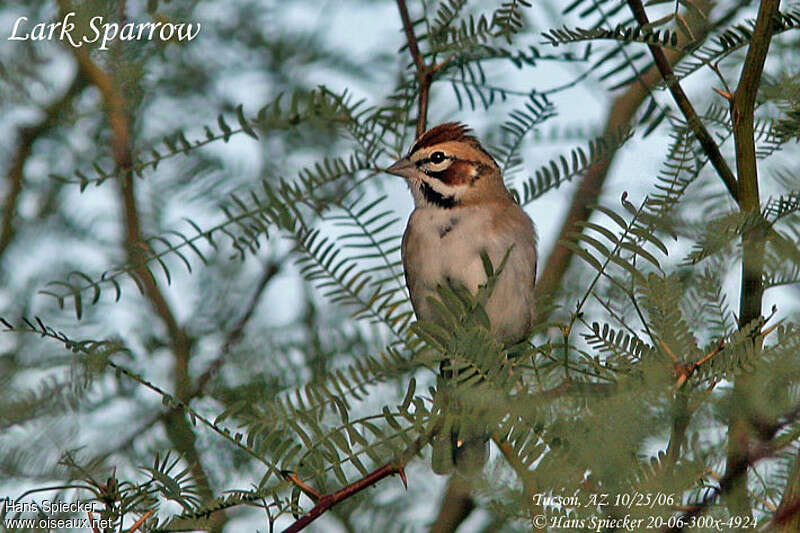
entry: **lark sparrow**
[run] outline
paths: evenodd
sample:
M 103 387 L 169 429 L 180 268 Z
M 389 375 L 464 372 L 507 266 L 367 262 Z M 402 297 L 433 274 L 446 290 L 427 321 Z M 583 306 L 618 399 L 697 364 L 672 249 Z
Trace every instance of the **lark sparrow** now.
M 533 223 L 506 188 L 498 165 L 464 124 L 450 122 L 434 127 L 417 139 L 407 156 L 394 163 L 385 171 L 405 178 L 414 198 L 415 208 L 410 217 L 402 240 L 402 256 L 407 286 L 416 316 L 421 320 L 432 320 L 429 297 L 437 297 L 437 287 L 451 281 L 459 282 L 474 294 L 488 280 L 481 255 L 485 253 L 496 267 L 510 254 L 485 307 L 493 333 L 501 343 L 510 344 L 523 340 L 530 334 L 534 316 L 534 288 L 537 260 L 537 237 Z M 447 474 L 462 456 L 485 455 L 485 435 L 472 439 L 454 434 L 442 435 L 434 441 L 434 471 Z

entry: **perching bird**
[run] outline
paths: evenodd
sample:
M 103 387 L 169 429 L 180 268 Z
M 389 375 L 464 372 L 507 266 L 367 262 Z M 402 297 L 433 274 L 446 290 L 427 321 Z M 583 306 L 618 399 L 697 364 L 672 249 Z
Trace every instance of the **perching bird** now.
M 498 165 L 464 124 L 450 122 L 434 127 L 417 139 L 407 156 L 396 162 L 385 171 L 405 178 L 414 198 L 415 208 L 410 217 L 402 240 L 402 256 L 406 281 L 414 311 L 419 320 L 432 320 L 429 297 L 437 297 L 437 286 L 453 282 L 460 283 L 474 294 L 488 281 L 482 255 L 487 255 L 496 269 L 508 252 L 506 263 L 485 306 L 492 332 L 500 342 L 510 346 L 529 337 L 534 321 L 534 289 L 537 260 L 537 237 L 533 223 L 506 188 Z M 485 463 L 487 437 L 484 432 L 471 437 L 454 433 L 433 438 L 434 470 L 446 474 L 457 464 L 470 462 Z

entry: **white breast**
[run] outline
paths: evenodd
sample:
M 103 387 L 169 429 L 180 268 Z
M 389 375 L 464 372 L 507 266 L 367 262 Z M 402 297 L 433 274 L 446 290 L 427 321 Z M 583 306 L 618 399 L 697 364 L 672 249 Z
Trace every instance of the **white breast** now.
M 511 254 L 486 307 L 495 334 L 504 342 L 513 342 L 525 337 L 531 328 L 533 316 L 533 291 L 536 258 L 534 230 L 528 219 L 526 227 L 504 226 L 498 228 L 491 225 L 492 213 L 482 205 L 455 209 L 423 208 L 414 210 L 404 237 L 404 263 L 411 300 L 418 318 L 424 320 L 431 318 L 427 297 L 436 295 L 436 287 L 449 279 L 460 282 L 474 294 L 480 285 L 487 282 L 481 255 L 485 250 L 495 267 L 499 266 L 506 253 L 513 244 Z

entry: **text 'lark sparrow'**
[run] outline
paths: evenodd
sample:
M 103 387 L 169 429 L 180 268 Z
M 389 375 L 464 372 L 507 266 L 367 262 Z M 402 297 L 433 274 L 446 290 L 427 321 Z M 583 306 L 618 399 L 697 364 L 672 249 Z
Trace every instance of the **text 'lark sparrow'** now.
M 488 281 L 481 254 L 487 255 L 496 268 L 506 255 L 510 254 L 485 307 L 493 333 L 500 342 L 508 345 L 524 340 L 530 334 L 534 316 L 534 288 L 537 260 L 535 227 L 532 222 L 505 187 L 499 167 L 464 124 L 450 122 L 434 127 L 417 139 L 407 156 L 394 163 L 385 171 L 405 178 L 413 195 L 415 208 L 410 217 L 402 240 L 402 255 L 406 280 L 414 310 L 419 320 L 432 320 L 429 298 L 437 296 L 437 287 L 450 281 L 460 283 L 474 294 Z M 434 440 L 434 471 L 446 474 L 464 455 L 475 454 L 485 458 L 485 434 L 471 440 L 454 434 L 441 436 Z

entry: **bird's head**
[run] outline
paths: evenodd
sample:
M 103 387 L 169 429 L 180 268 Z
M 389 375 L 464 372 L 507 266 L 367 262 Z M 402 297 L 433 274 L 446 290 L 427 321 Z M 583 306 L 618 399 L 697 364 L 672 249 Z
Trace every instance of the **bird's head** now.
M 404 177 L 409 185 L 417 207 L 436 207 L 448 209 L 459 206 L 473 205 L 501 198 L 506 199 L 510 196 L 504 185 L 499 168 L 494 160 L 470 132 L 469 128 L 461 123 L 449 122 L 430 129 L 417 139 L 406 157 L 400 159 L 386 169 L 388 173 Z

